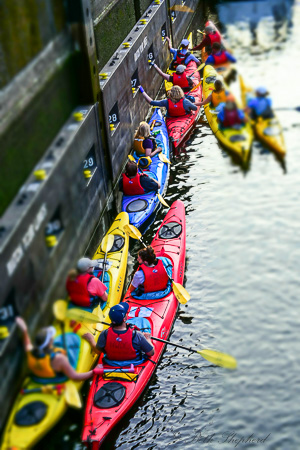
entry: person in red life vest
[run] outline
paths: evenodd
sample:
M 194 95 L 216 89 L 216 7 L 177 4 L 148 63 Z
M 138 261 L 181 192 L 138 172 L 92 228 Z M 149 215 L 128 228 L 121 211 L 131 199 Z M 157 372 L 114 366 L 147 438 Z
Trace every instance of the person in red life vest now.
M 93 274 L 94 267 L 98 264 L 98 260 L 91 260 L 88 258 L 81 258 L 77 263 L 77 269 L 73 269 L 69 272 L 66 284 L 66 288 L 71 301 L 77 306 L 90 307 L 101 301 L 106 302 L 108 297 L 106 292 L 107 288 L 104 283 L 101 282 L 99 278 L 95 277 Z
M 168 284 L 169 278 L 162 260 L 156 257 L 156 255 L 152 247 L 148 246 L 149 247 L 143 249 L 139 251 L 137 260 L 140 265 L 139 270 L 135 273 L 130 286 L 130 291 L 138 290 L 141 293 L 139 294 L 166 290 Z
M 197 104 L 200 106 L 202 106 L 208 103 L 210 103 L 211 106 L 216 108 L 218 106 L 222 103 L 225 103 L 227 99 L 230 94 L 228 90 L 227 92 L 224 87 L 223 83 L 221 80 L 217 79 L 214 83 L 214 88 L 211 94 L 203 101 Z
M 123 173 L 119 181 L 119 188 L 125 195 L 129 196 L 142 195 L 149 192 L 157 192 L 160 187 L 159 183 L 151 177 L 146 174 L 138 174 L 138 166 L 136 162 L 132 161 L 128 161 L 125 168 L 125 173 Z
M 212 26 L 207 26 L 206 28 L 205 26 L 205 31 L 204 36 L 200 44 L 199 44 L 193 48 L 192 47 L 192 51 L 203 50 L 201 49 L 205 48 L 207 53 L 211 53 L 212 45 L 216 42 L 220 44 L 221 44 L 221 37 L 218 31 Z
M 158 153 L 162 151 L 162 148 L 157 146 L 155 139 L 151 134 L 150 125 L 146 122 L 142 121 L 139 126 L 138 130 L 136 132 L 134 137 L 133 148 L 136 153 L 139 157 L 143 156 L 150 157 L 150 158 L 154 156 Z
M 155 69 L 166 81 L 170 82 L 174 85 L 180 86 L 184 92 L 189 91 L 195 84 L 195 83 L 192 77 L 187 76 L 185 70 L 186 70 L 186 66 L 182 65 L 178 65 L 176 68 L 176 72 L 172 75 L 164 73 L 156 64 L 152 62 L 151 64 Z
M 212 54 L 208 56 L 206 60 L 205 65 L 209 65 L 216 66 L 224 64 L 228 62 L 232 62 L 233 63 L 237 62 L 236 58 L 227 51 L 221 49 L 221 44 L 215 42 L 212 47 Z
M 218 114 L 219 129 L 226 128 L 233 128 L 238 129 L 242 127 L 245 123 L 247 121 L 244 112 L 238 108 L 236 104 L 232 99 L 228 99 L 225 104 L 222 104 L 220 111 Z
M 128 303 L 123 302 L 112 307 L 109 312 L 109 317 L 111 321 L 111 327 L 103 331 L 102 331 L 96 344 L 94 337 L 91 333 L 87 333 L 83 336 L 90 344 L 93 350 L 98 354 L 105 353 L 105 357 L 104 360 L 117 361 L 128 361 L 138 359 L 140 359 L 143 353 L 150 357 L 154 355 L 154 349 L 150 337 L 150 333 L 143 333 L 137 330 L 133 330 L 130 326 L 126 324 L 127 316 L 129 305 Z
M 168 43 L 169 50 L 173 57 L 173 59 L 170 65 L 170 70 L 174 70 L 177 66 L 182 64 L 187 66 L 188 65 L 190 61 L 194 61 L 198 65 L 200 65 L 200 61 L 190 52 L 188 51 L 189 41 L 188 39 L 183 39 L 181 42 L 179 49 L 176 49 L 172 48 L 170 38 L 166 36 L 166 40 Z
M 19 317 L 16 317 L 16 323 L 20 330 L 22 331 L 24 347 L 26 353 L 28 366 L 33 376 L 51 381 L 53 378 L 53 382 L 64 377 L 76 381 L 82 381 L 91 378 L 93 374 L 93 370 L 83 373 L 76 372 L 70 364 L 63 348 L 55 348 L 53 344 L 56 331 L 54 327 L 41 328 L 36 335 L 34 345 L 32 343 L 28 331 L 27 325 L 23 318 Z
M 185 97 L 183 90 L 178 86 L 173 86 L 169 92 L 168 90 L 168 99 L 161 100 L 155 101 L 147 94 L 141 86 L 139 86 L 140 91 L 143 95 L 147 102 L 152 106 L 165 107 L 167 111 L 167 116 L 170 117 L 184 116 L 191 113 L 193 111 L 197 111 L 197 106 Z

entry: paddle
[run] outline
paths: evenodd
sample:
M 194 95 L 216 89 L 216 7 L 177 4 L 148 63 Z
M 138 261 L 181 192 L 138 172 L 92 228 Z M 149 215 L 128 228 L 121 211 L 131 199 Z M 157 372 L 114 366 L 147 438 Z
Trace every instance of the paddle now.
M 163 198 L 160 193 L 157 192 L 156 194 L 160 202 L 165 206 L 169 208 L 170 207 L 167 203 Z M 128 159 L 132 161 L 136 162 L 135 158 L 131 155 L 128 155 Z M 142 169 L 138 166 L 138 168 L 141 172 L 142 173 L 143 173 Z M 170 161 L 165 157 L 167 161 L 163 161 L 165 162 Z M 159 155 L 161 154 L 160 152 Z
M 205 63 L 203 63 L 190 75 L 188 76 L 190 77 L 195 73 L 198 71 L 200 71 L 203 67 L 204 69 Z
M 102 273 L 101 278 L 101 282 L 103 282 L 104 278 L 106 265 L 107 253 L 110 251 L 113 246 L 114 242 L 114 235 L 110 234 L 109 234 L 105 236 L 104 237 L 101 243 L 101 247 L 103 252 L 105 253 L 103 263 Z
M 157 154 L 159 155 L 158 156 L 161 161 L 165 163 L 171 164 L 171 161 L 161 152 Z
M 203 358 L 209 361 L 218 366 L 230 369 L 234 369 L 238 366 L 236 360 L 233 356 L 213 350 L 209 349 L 197 350 L 187 347 L 165 340 L 151 336 L 151 339 L 161 342 L 190 351 L 191 352 L 200 354 Z
M 170 280 L 172 283 L 172 288 L 175 296 L 179 303 L 184 304 L 190 299 L 190 295 L 183 286 L 179 283 L 174 282 L 172 278 L 168 276 Z M 131 237 L 135 239 L 140 240 L 143 245 L 146 246 L 146 245 L 142 240 L 142 236 L 140 232 L 137 228 L 132 225 L 129 224 L 124 226 L 124 231 Z
M 82 401 L 78 390 L 76 385 L 75 384 L 72 380 L 68 380 L 66 383 L 65 388 L 65 393 L 64 391 L 66 401 L 68 405 L 74 408 L 80 409 L 82 406 Z

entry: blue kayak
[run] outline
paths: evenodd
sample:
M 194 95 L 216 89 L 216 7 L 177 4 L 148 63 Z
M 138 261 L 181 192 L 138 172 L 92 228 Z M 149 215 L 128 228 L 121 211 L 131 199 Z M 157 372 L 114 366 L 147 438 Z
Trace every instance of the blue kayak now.
M 159 202 L 158 195 L 154 192 L 149 192 L 143 195 L 127 196 L 123 195 L 122 204 L 122 211 L 126 211 L 129 215 L 129 222 L 134 226 L 139 227 L 149 218 L 156 208 Z M 161 112 L 157 107 L 149 122 L 150 127 L 151 129 L 154 121 L 154 126 L 152 130 L 152 134 L 155 138 L 158 146 L 162 148 L 162 154 L 166 156 L 169 160 L 169 139 L 166 125 Z M 163 196 L 167 183 L 169 171 L 169 164 L 161 161 L 159 158 L 159 153 L 152 158 L 152 162 L 149 167 L 145 170 L 143 172 L 160 183 L 160 188 L 158 192 Z M 138 162 L 138 156 L 133 152 L 134 159 Z

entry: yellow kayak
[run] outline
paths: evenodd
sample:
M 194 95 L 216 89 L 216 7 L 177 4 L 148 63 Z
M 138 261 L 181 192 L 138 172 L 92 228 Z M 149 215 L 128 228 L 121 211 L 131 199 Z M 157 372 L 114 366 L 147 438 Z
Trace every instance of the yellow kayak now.
M 167 93 L 172 87 L 173 85 L 173 83 L 166 80 L 165 81 L 165 89 Z M 169 75 L 173 75 L 175 72 L 175 70 L 173 70 L 167 69 L 166 73 Z M 190 42 L 191 48 L 192 46 L 192 31 L 188 36 L 188 38 L 187 38 Z
M 264 145 L 281 157 L 284 157 L 286 153 L 286 149 L 283 135 L 283 131 L 281 126 L 277 118 L 274 113 L 274 118 L 265 119 L 260 117 L 256 120 L 251 121 L 256 136 L 262 143 Z M 240 83 L 243 106 L 246 107 L 249 99 L 255 95 L 254 91 L 246 86 L 242 77 L 240 75 Z
M 47 385 L 34 382 L 29 376 L 22 385 L 22 391 L 18 394 L 3 434 L 1 449 L 30 449 L 59 421 L 70 403 L 70 393 L 74 388 L 80 404 L 78 392 L 84 382 L 63 381 L 57 384 L 51 383 Z M 120 302 L 126 275 L 129 240 L 123 226 L 130 223 L 127 212 L 121 212 L 114 221 L 107 234 L 112 234 L 114 238 L 113 246 L 108 253 L 104 282 L 108 287 L 108 299 L 101 312 L 100 305 L 90 311 L 98 316 L 101 321 L 104 313 L 105 321 L 109 322 L 108 314 L 110 307 Z M 85 372 L 90 370 L 96 362 L 98 355 L 91 352 L 90 344 L 80 336 L 85 333 L 91 332 L 97 342 L 99 334 L 107 326 L 100 324 L 86 324 L 64 318 L 65 339 L 69 361 L 78 372 Z M 94 276 L 100 276 L 104 255 L 100 244 L 92 259 L 99 259 L 99 268 L 95 267 Z M 61 322 L 55 321 L 54 325 L 57 331 L 54 341 L 56 347 L 62 347 L 63 343 Z M 87 311 L 86 307 L 81 310 Z M 69 310 L 72 305 L 69 304 Z
M 204 107 L 205 113 L 209 124 L 218 141 L 228 150 L 234 153 L 239 157 L 243 164 L 246 164 L 249 160 L 253 138 L 253 133 L 249 122 L 239 129 L 232 128 L 220 129 L 217 120 L 217 110 L 209 104 L 205 104 Z M 214 83 L 218 75 L 214 67 L 209 65 L 204 67 L 203 82 L 203 101 L 211 94 L 214 87 Z M 229 90 L 227 86 L 225 90 Z

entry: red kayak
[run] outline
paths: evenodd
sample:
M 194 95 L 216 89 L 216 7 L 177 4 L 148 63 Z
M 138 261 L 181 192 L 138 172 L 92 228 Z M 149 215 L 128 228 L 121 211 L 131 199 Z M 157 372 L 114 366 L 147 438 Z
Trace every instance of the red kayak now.
M 197 111 L 193 111 L 189 114 L 185 116 L 175 117 L 167 117 L 166 122 L 170 141 L 175 149 L 181 144 L 192 128 L 199 116 L 200 111 L 200 107 L 198 105 Z M 191 61 L 186 68 L 186 72 L 187 76 L 191 76 L 192 73 L 197 85 L 200 81 L 200 75 L 198 70 L 197 72 L 197 64 L 193 61 Z M 188 95 L 195 97 L 195 102 L 200 102 L 202 98 L 202 88 L 201 83 L 197 88 L 191 91 Z
M 82 440 L 88 449 L 100 449 L 101 444 L 113 428 L 136 402 L 149 382 L 158 362 L 162 355 L 165 344 L 154 340 L 155 355 L 148 359 L 142 358 L 141 362 L 130 363 L 117 367 L 106 364 L 100 356 L 101 366 L 98 366 L 102 374 L 94 376 L 88 397 L 85 413 Z M 128 322 L 134 324 L 142 331 L 150 331 L 152 336 L 163 339 L 167 339 L 171 331 L 178 306 L 178 302 L 169 283 L 168 288 L 164 291 L 144 294 L 140 297 L 133 297 L 128 291 L 124 300 L 129 303 Z M 178 200 L 173 203 L 151 244 L 155 251 L 157 256 L 169 264 L 166 270 L 176 283 L 183 284 L 185 261 L 186 239 L 185 208 L 182 201 Z

